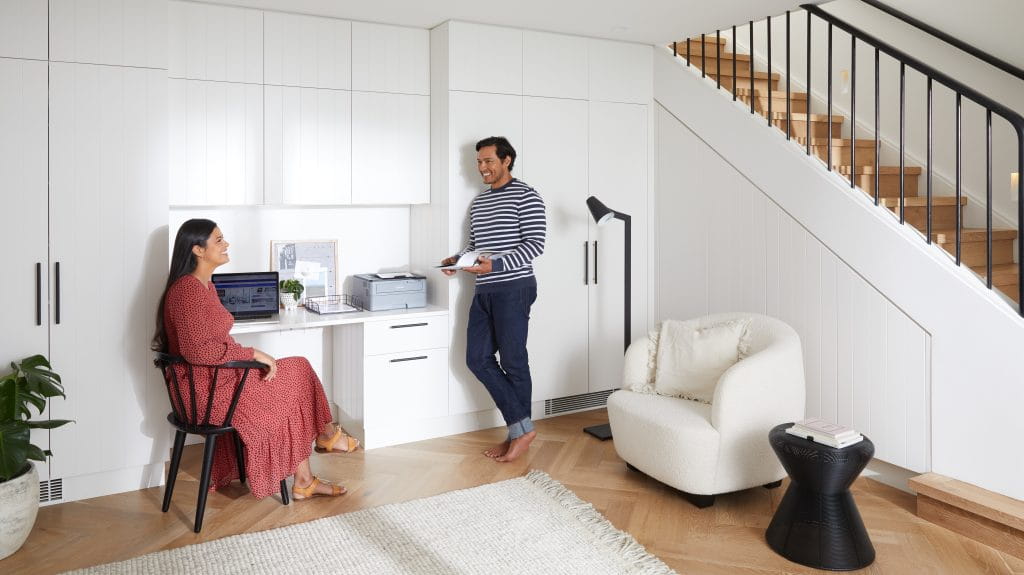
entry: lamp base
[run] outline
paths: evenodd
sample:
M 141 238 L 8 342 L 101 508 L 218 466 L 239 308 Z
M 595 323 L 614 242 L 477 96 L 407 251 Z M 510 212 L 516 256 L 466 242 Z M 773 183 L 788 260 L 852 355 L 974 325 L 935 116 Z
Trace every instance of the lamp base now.
M 601 424 L 583 428 L 584 432 L 589 434 L 603 441 L 610 439 L 612 439 L 612 432 L 610 424 Z

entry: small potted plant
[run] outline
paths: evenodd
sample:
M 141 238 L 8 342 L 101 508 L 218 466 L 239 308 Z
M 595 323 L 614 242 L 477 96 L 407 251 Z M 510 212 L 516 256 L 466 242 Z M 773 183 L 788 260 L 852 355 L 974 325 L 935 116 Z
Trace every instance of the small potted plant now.
M 34 524 L 39 504 L 39 478 L 34 465 L 29 460 L 44 461 L 52 453 L 29 442 L 31 429 L 51 429 L 67 424 L 69 420 L 47 420 L 31 421 L 30 405 L 43 415 L 48 398 L 65 396 L 59 375 L 54 372 L 44 356 L 34 355 L 11 365 L 13 372 L 0 377 L 0 501 L 5 502 L 0 508 L 0 560 L 14 553 L 26 540 Z
M 280 294 L 281 302 L 287 310 L 294 309 L 301 300 L 300 297 L 304 287 L 301 282 L 295 279 L 280 280 Z

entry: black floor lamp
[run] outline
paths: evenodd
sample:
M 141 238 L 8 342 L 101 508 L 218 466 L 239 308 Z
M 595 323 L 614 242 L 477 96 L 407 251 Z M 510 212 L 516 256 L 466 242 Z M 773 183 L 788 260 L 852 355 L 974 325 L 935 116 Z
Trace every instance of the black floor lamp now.
M 625 242 L 624 273 L 624 351 L 630 346 L 631 338 L 631 217 L 626 214 L 610 209 L 594 196 L 590 196 L 586 201 L 588 207 L 597 225 L 602 226 L 613 219 L 621 219 L 624 223 Z M 585 432 L 603 440 L 612 439 L 612 434 L 610 424 L 601 424 L 584 428 Z

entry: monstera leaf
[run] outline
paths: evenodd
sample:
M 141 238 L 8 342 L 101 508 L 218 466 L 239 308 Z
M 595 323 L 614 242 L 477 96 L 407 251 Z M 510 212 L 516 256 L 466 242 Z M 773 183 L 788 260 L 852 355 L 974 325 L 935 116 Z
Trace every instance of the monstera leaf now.
M 31 421 L 33 406 L 40 416 L 44 413 L 48 398 L 65 396 L 60 377 L 52 368 L 44 356 L 34 355 L 11 365 L 13 372 L 0 378 L 0 482 L 6 481 L 21 473 L 25 469 L 28 459 L 43 461 L 51 453 L 30 443 L 30 429 L 51 429 L 67 424 L 69 420 L 45 420 Z

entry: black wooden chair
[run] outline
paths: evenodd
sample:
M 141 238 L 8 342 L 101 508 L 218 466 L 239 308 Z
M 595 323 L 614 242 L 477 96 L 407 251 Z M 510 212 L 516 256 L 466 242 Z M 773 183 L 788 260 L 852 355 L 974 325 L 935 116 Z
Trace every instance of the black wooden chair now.
M 226 433 L 234 434 L 240 481 L 245 484 L 246 475 L 243 443 L 231 423 L 234 412 L 250 371 L 267 368 L 265 364 L 254 361 L 235 361 L 217 365 L 190 365 L 184 358 L 158 352 L 154 364 L 162 371 L 172 409 L 167 418 L 176 430 L 171 462 L 168 472 L 162 508 L 163 512 L 168 512 L 187 433 L 205 437 L 205 446 L 194 528 L 194 532 L 199 533 L 202 526 L 212 467 L 212 462 L 217 438 Z M 211 425 L 209 421 L 220 370 L 242 369 L 243 373 L 233 393 L 231 402 L 223 423 L 219 425 Z M 202 418 L 196 404 L 194 368 L 213 369 L 209 393 Z M 179 378 L 173 365 L 183 365 L 187 367 L 189 392 L 191 406 L 184 405 Z M 280 484 L 281 497 L 284 505 L 290 504 L 286 481 L 282 480 Z

